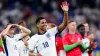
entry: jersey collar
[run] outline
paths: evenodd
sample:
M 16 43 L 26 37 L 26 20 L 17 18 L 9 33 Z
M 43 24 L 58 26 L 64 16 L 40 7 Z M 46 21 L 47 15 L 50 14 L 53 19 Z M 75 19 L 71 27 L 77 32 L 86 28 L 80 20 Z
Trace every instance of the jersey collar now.
M 48 31 L 46 31 L 42 34 L 39 32 L 37 33 L 38 35 L 42 35 L 46 33 Z

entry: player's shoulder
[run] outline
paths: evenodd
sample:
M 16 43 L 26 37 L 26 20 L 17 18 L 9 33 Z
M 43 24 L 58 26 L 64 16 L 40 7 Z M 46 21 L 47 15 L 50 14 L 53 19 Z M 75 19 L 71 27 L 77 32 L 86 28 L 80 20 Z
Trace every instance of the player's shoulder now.
M 71 34 L 67 33 L 63 35 L 62 40 L 64 40 L 69 39 L 70 35 Z
M 77 35 L 82 35 L 78 32 L 74 33 Z
M 7 39 L 14 39 L 7 35 L 5 36 L 7 41 Z
M 85 38 L 82 40 L 89 41 L 89 39 L 87 38 Z
M 39 39 L 39 35 L 37 34 L 34 35 L 30 37 L 32 38 L 29 39 L 37 41 Z
M 56 36 L 56 40 L 62 40 L 62 38 L 58 36 Z
M 33 35 L 32 34 L 31 38 L 38 38 L 40 36 L 37 34 Z
M 49 31 L 58 30 L 58 27 L 54 27 L 52 28 L 47 30 L 47 33 Z
M 19 36 L 21 36 L 21 33 L 17 34 L 15 34 L 14 37 Z
M 17 44 L 21 44 L 25 43 L 21 40 L 17 42 Z
M 64 34 L 63 38 L 64 37 L 69 37 L 70 35 L 71 34 L 68 33 Z

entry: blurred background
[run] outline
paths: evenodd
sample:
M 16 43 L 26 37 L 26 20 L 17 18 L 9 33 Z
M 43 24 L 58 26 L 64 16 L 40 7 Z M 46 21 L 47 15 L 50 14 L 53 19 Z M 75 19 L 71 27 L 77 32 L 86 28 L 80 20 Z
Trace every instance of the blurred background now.
M 99 45 L 100 45 L 100 0 L 0 0 L 0 31 L 2 31 L 4 27 L 5 24 L 12 23 L 17 23 L 21 20 L 25 20 L 27 24 L 27 26 L 32 32 L 31 36 L 32 35 L 35 33 L 36 33 L 36 28 L 35 21 L 38 16 L 42 16 L 48 21 L 46 22 L 52 23 L 56 23 L 54 24 L 59 25 L 61 22 L 62 24 L 63 16 L 63 12 L 60 7 L 61 3 L 61 2 L 66 1 L 68 1 L 69 5 L 70 3 L 69 10 L 69 20 L 74 19 L 72 20 L 76 20 L 77 24 L 79 24 L 83 22 L 88 22 L 90 27 L 90 32 L 95 34 L 95 38 Z M 98 48 L 94 50 L 93 54 L 95 55 L 93 56 L 100 56 L 100 46 L 98 46 Z M 66 34 L 66 29 L 65 29 L 62 34 L 62 36 L 65 32 Z

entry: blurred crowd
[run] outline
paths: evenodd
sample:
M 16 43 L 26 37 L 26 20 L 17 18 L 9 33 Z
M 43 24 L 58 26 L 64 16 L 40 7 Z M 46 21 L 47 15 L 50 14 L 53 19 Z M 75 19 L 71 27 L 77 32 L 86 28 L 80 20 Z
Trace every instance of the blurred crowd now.
M 95 34 L 95 36 L 96 42 L 97 40 L 100 46 L 100 40 L 99 42 L 100 38 L 100 0 L 0 0 L 0 31 L 2 31 L 4 27 L 5 24 L 12 23 L 17 23 L 21 20 L 25 20 L 27 24 L 27 26 L 32 32 L 32 36 L 36 31 L 35 21 L 38 16 L 42 16 L 49 22 L 56 23 L 54 24 L 59 25 L 62 21 L 63 16 L 63 12 L 60 7 L 61 2 L 64 1 L 68 1 L 69 3 L 69 8 L 70 6 L 69 13 L 69 20 L 74 19 L 72 20 L 76 20 L 77 24 L 79 24 L 83 22 L 88 22 L 90 27 L 90 32 Z M 66 31 L 67 30 L 63 31 L 66 32 Z

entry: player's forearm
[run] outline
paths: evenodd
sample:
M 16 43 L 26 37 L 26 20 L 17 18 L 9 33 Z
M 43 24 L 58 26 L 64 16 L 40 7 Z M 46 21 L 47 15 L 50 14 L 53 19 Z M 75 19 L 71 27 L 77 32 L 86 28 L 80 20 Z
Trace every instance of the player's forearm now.
M 83 44 L 81 45 L 81 49 L 83 52 L 89 48 L 85 46 L 87 45 Z
M 68 12 L 64 12 L 64 18 L 62 23 L 59 27 L 58 25 L 58 30 L 61 31 L 63 31 L 67 25 L 68 21 Z
M 30 30 L 25 27 L 19 25 L 18 27 L 25 33 L 30 34 L 32 32 Z
M 7 28 L 2 31 L 1 36 L 4 37 L 6 36 L 9 31 L 11 27 L 8 26 Z
M 64 49 L 65 51 L 69 51 L 77 47 L 78 45 L 78 43 L 74 43 L 76 44 L 68 45 L 64 45 Z

